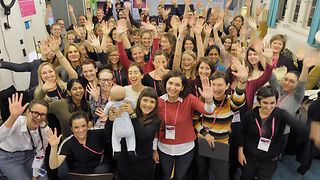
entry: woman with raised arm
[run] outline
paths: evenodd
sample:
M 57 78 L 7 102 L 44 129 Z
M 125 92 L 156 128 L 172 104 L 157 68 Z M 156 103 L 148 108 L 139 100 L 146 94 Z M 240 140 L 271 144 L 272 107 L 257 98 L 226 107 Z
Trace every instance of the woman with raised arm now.
M 131 52 L 134 63 L 135 62 L 141 67 L 146 74 L 153 70 L 154 70 L 154 68 L 152 64 L 152 59 L 147 62 L 144 61 L 144 58 L 145 54 L 142 47 L 139 45 L 133 45 L 135 46 L 131 47 Z M 124 39 L 127 39 L 127 35 L 123 34 L 127 31 L 124 26 L 123 28 L 117 30 L 119 34 L 119 39 L 117 45 L 119 51 L 120 61 L 123 66 L 124 69 L 128 69 L 132 61 L 130 61 L 125 51 L 124 45 L 123 42 Z M 146 28 L 144 29 L 152 30 L 153 34 L 153 48 L 150 57 L 153 57 L 154 52 L 158 49 L 159 49 L 159 45 L 157 36 L 157 32 L 156 27 L 155 27 L 149 23 L 142 23 L 142 25 Z
M 50 128 L 47 126 L 46 117 L 49 104 L 45 101 L 40 99 L 36 99 L 30 102 L 30 103 L 25 116 L 22 115 L 29 104 L 22 105 L 22 100 L 23 96 L 21 93 L 20 98 L 17 92 L 9 99 L 10 116 L 0 128 L 0 169 L 8 179 L 26 180 L 47 179 L 47 177 L 43 174 L 39 171 L 42 167 L 44 160 L 46 148 L 48 144 L 47 137 Z M 43 175 L 45 177 L 40 177 L 39 175 Z
M 203 102 L 193 95 L 188 93 L 187 80 L 180 71 L 171 71 L 162 79 L 162 86 L 165 94 L 159 97 L 159 110 L 158 112 L 162 121 L 157 142 L 157 148 L 154 152 L 154 158 L 157 163 L 160 159 L 161 166 L 163 170 L 163 179 L 169 180 L 172 175 L 172 171 L 174 170 L 174 175 L 177 180 L 186 180 L 186 173 L 192 161 L 194 154 L 194 149 L 195 145 L 194 141 L 196 137 L 194 132 L 192 116 L 194 110 L 206 114 L 212 113 L 215 106 L 213 100 L 213 86 L 212 82 L 210 83 L 208 78 L 204 78 L 202 81 L 202 90 L 199 91 L 201 95 L 205 100 L 205 104 Z
M 53 132 L 50 128 L 50 130 L 47 139 L 50 144 L 51 148 L 49 160 L 49 165 L 51 169 L 56 169 L 64 162 L 67 157 L 69 157 L 68 165 L 70 172 L 88 174 L 94 174 L 107 173 L 111 172 L 111 166 L 109 162 L 105 161 L 104 156 L 104 151 L 105 143 L 111 140 L 111 129 L 95 129 L 89 130 L 88 124 L 89 120 L 87 114 L 81 112 L 77 112 L 71 116 L 68 123 L 71 130 L 72 134 L 63 141 L 58 149 L 59 142 L 63 135 L 58 136 L 56 128 Z
M 238 83 L 233 94 L 229 96 L 228 94 L 230 86 L 230 78 L 222 72 L 218 71 L 212 74 L 210 78 L 213 84 L 213 99 L 215 104 L 215 108 L 212 114 L 208 115 L 202 115 L 199 122 L 195 126 L 199 135 L 197 136 L 200 138 L 204 138 L 207 142 L 211 148 L 214 148 L 214 143 L 216 142 L 228 144 L 229 142 L 229 135 L 231 126 L 231 122 L 236 111 L 244 104 L 245 100 L 245 91 L 246 83 L 248 78 L 248 74 L 245 66 L 238 61 L 240 60 L 234 59 L 232 61 L 236 68 L 236 72 L 233 72 L 233 75 L 238 79 Z M 229 179 L 229 163 L 228 161 L 212 158 L 210 158 L 199 155 L 197 159 L 198 175 L 199 179 L 208 180 L 213 178 L 218 180 Z M 225 152 L 228 156 L 230 152 Z M 210 177 L 212 173 L 213 177 Z
M 142 83 L 147 86 L 150 87 L 154 88 L 159 96 L 163 95 L 163 93 L 161 87 L 161 82 L 163 78 L 169 71 L 170 70 L 166 69 L 168 64 L 167 54 L 163 51 L 156 51 L 153 58 L 153 65 L 155 68 L 156 69 L 147 74 L 145 74 L 142 80 Z
M 42 99 L 44 98 L 49 103 L 57 100 L 65 98 L 67 94 L 66 89 L 67 91 L 67 84 L 60 79 L 57 75 L 54 67 L 51 63 L 47 62 L 43 62 L 39 67 L 38 72 L 38 85 L 34 90 L 34 98 L 37 99 Z

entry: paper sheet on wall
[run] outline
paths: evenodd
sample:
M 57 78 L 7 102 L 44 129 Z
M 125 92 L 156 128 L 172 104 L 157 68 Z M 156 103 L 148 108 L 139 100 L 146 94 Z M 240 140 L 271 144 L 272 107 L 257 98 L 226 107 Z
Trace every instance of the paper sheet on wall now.
M 34 0 L 18 0 L 21 13 L 21 16 L 24 17 L 30 16 L 36 14 L 36 10 L 35 7 Z

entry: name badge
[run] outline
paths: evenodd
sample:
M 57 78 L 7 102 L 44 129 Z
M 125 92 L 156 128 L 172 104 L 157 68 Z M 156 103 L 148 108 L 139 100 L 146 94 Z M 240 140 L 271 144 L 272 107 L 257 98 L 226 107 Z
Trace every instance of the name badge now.
M 40 168 L 38 171 L 38 175 L 42 177 L 46 176 L 47 172 L 45 169 Z
M 167 125 L 165 127 L 165 138 L 168 139 L 175 139 L 175 126 Z
M 42 167 L 45 156 L 41 155 L 36 155 L 32 164 L 32 168 L 40 169 Z
M 271 140 L 263 137 L 260 137 L 260 139 L 258 145 L 258 149 L 263 151 L 268 152 L 271 142 Z

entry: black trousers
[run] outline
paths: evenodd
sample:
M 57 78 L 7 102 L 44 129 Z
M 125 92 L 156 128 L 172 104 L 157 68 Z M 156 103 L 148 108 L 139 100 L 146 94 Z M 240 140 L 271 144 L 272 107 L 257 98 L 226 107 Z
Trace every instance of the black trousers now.
M 276 171 L 278 160 L 270 161 L 258 161 L 249 156 L 245 156 L 246 158 L 247 164 L 243 167 L 242 172 L 241 180 L 251 180 L 255 177 L 256 177 L 260 180 L 271 180 L 272 177 L 275 171 Z

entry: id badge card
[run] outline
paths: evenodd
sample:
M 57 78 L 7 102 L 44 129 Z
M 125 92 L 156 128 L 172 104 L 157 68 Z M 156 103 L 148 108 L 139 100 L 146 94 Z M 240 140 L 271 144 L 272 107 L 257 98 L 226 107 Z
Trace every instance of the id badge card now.
M 40 168 L 38 171 L 38 175 L 42 177 L 46 176 L 47 172 L 45 169 Z
M 41 155 L 36 155 L 32 164 L 32 168 L 40 169 L 42 167 L 44 160 L 45 156 Z
M 175 126 L 167 125 L 165 127 L 165 138 L 168 139 L 175 139 Z
M 258 149 L 263 151 L 268 152 L 271 142 L 271 140 L 263 137 L 260 137 L 260 139 L 258 145 Z

